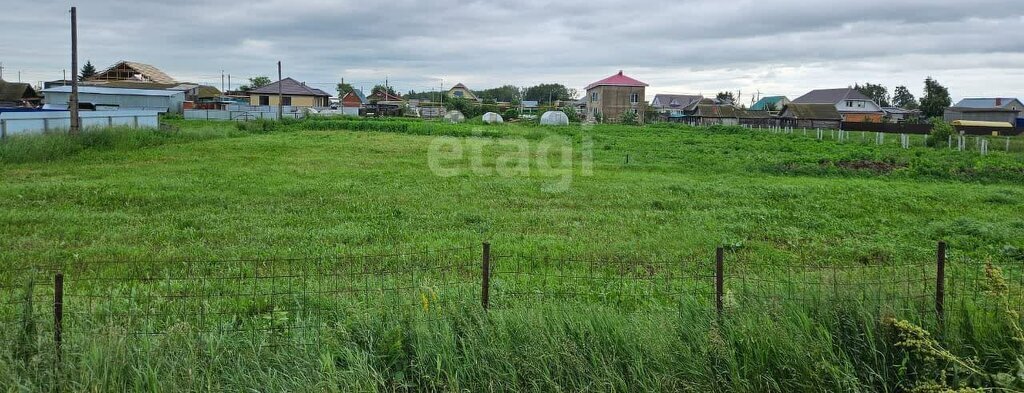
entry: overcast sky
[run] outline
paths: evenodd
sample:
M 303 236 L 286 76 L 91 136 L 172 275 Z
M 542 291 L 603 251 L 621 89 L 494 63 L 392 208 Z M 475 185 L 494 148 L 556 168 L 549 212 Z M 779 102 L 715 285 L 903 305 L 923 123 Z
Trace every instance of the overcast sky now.
M 340 78 L 367 89 L 387 78 L 399 91 L 435 89 L 461 82 L 476 90 L 510 83 L 522 86 L 555 81 L 577 89 L 620 70 L 650 84 L 648 99 L 657 93 L 714 93 L 721 90 L 742 91 L 744 102 L 756 93 L 796 97 L 814 88 L 844 87 L 857 82 L 881 83 L 890 88 L 903 83 L 919 96 L 924 78 L 931 75 L 949 88 L 954 99 L 970 96 L 1024 96 L 1024 4 L 1019 0 L 863 0 L 839 2 L 812 0 L 688 0 L 636 1 L 586 0 L 532 1 L 395 0 L 384 2 L 327 0 L 171 1 L 79 0 L 80 62 L 91 60 L 100 70 L 122 59 L 152 64 L 179 80 L 221 85 L 221 70 L 231 74 L 235 87 L 246 77 L 276 74 L 276 60 L 284 61 L 285 74 L 330 92 Z M 5 0 L 0 18 L 0 56 L 6 80 L 37 81 L 59 79 L 70 64 L 69 8 L 74 2 L 55 0 Z

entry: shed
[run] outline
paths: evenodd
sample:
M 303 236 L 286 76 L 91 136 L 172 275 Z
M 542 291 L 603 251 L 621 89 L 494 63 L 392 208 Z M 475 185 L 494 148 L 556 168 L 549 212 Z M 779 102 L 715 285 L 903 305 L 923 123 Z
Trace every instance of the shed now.
M 788 127 L 805 128 L 816 128 L 837 129 L 841 128 L 843 117 L 833 104 L 809 104 L 791 103 L 785 107 L 780 115 L 781 125 Z
M 135 89 L 113 88 L 82 86 L 79 90 L 79 102 L 93 104 L 97 110 L 150 110 L 165 113 L 181 114 L 185 97 L 185 91 Z M 45 97 L 44 102 L 49 108 L 58 109 L 66 109 L 71 96 L 71 86 L 60 86 L 43 90 Z

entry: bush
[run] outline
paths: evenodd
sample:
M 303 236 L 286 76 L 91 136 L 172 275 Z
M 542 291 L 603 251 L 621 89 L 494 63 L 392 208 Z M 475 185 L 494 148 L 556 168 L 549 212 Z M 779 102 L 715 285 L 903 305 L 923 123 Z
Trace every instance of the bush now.
M 630 125 L 638 125 L 638 118 L 637 114 L 631 111 L 627 110 L 620 115 L 620 123 Z
M 955 134 L 955 129 L 951 124 L 939 119 L 933 119 L 932 122 L 933 127 L 926 144 L 931 147 L 941 147 L 946 145 L 949 137 Z
M 518 110 L 514 108 L 510 108 L 504 112 L 503 116 L 505 120 L 519 119 L 519 112 Z

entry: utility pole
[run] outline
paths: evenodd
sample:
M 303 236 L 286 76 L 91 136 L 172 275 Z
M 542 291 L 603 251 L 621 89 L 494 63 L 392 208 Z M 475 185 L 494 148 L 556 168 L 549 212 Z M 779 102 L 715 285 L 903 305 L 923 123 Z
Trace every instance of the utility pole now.
M 80 130 L 78 86 L 78 59 L 77 36 L 77 12 L 76 7 L 71 7 L 72 49 L 72 84 L 71 93 L 69 101 L 70 117 L 70 125 L 69 134 L 73 135 L 77 135 Z
M 232 88 L 231 75 L 229 74 L 228 73 L 227 78 L 228 82 L 227 91 L 230 91 Z M 225 92 L 226 94 L 226 91 Z
M 282 68 L 281 61 L 278 61 L 278 74 L 279 78 L 278 83 L 279 84 L 278 89 L 278 96 L 279 100 L 278 105 L 278 119 L 279 121 L 283 120 L 283 93 L 282 84 L 283 86 L 282 79 Z
M 221 91 L 225 91 L 225 73 L 223 69 L 222 71 L 221 78 L 221 82 L 222 86 Z
M 3 71 L 4 69 L 3 64 L 4 63 L 0 62 L 0 80 L 4 79 L 3 78 Z

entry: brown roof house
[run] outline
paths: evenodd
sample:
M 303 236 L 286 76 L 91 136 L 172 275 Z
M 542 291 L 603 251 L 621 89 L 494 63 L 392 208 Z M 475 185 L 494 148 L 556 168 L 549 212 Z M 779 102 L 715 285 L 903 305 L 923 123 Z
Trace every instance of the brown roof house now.
M 36 106 L 40 103 L 41 98 L 29 83 L 23 83 L 7 82 L 0 79 L 0 107 L 15 107 Z
M 836 109 L 835 105 L 829 104 L 802 104 L 793 102 L 787 105 L 782 111 L 779 116 L 780 120 L 780 125 L 785 127 L 804 128 L 840 129 L 843 121 L 843 117 Z
M 275 82 L 260 88 L 251 90 L 247 92 L 251 106 L 278 106 L 278 93 L 281 92 L 281 105 L 286 106 L 306 108 L 313 107 L 325 107 L 329 106 L 330 94 L 318 89 L 307 86 L 305 83 L 299 82 L 291 78 L 286 78 L 278 82 Z
M 644 101 L 647 84 L 632 78 L 620 71 L 616 74 L 586 86 L 586 98 L 587 102 L 586 113 L 589 119 L 600 119 L 605 122 L 618 123 L 623 113 L 630 111 L 636 114 L 638 122 L 643 122 L 645 105 Z
M 161 84 L 174 85 L 179 84 L 173 78 L 157 68 L 151 65 L 136 62 L 126 61 L 121 61 L 87 79 L 87 82 L 124 81 L 145 82 Z
M 795 104 L 828 104 L 833 105 L 836 111 L 842 116 L 842 120 L 848 122 L 870 122 L 879 123 L 883 121 L 885 113 L 879 104 L 856 89 L 850 88 L 826 89 L 814 90 L 792 101 Z
M 476 101 L 480 101 L 478 97 L 468 88 L 462 83 L 459 83 L 454 86 L 447 92 L 447 96 L 454 98 L 464 98 L 468 100 Z

